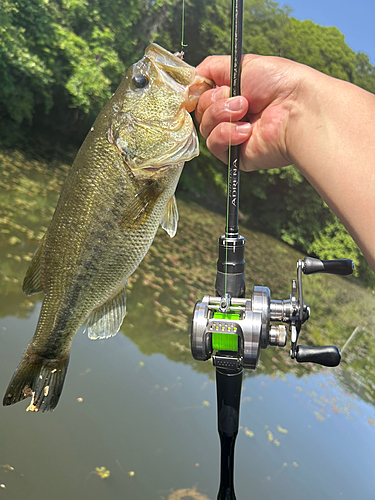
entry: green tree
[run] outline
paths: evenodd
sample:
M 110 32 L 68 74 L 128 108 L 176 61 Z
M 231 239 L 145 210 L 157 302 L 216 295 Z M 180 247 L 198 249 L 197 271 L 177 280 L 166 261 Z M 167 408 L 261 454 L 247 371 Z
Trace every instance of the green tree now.
M 135 0 L 131 2 L 122 0 L 17 0 L 3 0 L 0 5 L 0 66 L 2 77 L 2 84 L 0 88 L 0 137 L 18 140 L 30 124 L 61 129 L 66 134 L 71 130 L 81 140 L 90 120 L 96 115 L 119 83 L 126 69 L 142 52 L 162 23 L 169 4 L 167 0 Z

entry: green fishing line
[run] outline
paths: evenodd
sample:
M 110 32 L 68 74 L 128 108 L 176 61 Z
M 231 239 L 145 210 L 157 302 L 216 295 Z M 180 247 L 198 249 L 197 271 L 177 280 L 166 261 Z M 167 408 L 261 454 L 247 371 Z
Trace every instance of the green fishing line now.
M 182 0 L 182 17 L 181 22 L 182 26 L 181 31 L 181 48 L 180 53 L 182 58 L 184 54 L 183 48 L 188 46 L 184 44 L 184 35 L 185 17 L 185 0 Z
M 230 181 L 231 159 L 231 132 L 232 118 L 230 113 L 229 119 L 230 125 L 229 141 L 228 160 L 228 166 L 227 189 L 227 202 L 226 225 L 225 244 L 226 248 L 225 252 L 226 256 L 226 271 L 224 287 L 224 295 L 226 296 L 227 287 L 228 267 L 228 243 L 227 239 L 229 236 L 229 211 L 230 189 Z M 235 22 L 235 2 L 232 2 L 232 19 L 231 42 L 231 76 L 230 74 L 231 81 L 230 96 L 233 97 L 233 75 L 234 67 L 233 69 L 234 47 L 234 31 L 233 27 Z

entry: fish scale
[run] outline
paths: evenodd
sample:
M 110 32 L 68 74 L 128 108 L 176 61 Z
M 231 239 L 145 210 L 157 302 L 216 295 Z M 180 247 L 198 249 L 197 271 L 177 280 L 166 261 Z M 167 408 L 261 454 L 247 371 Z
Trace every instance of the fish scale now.
M 69 360 L 71 342 L 76 332 L 86 322 L 89 338 L 105 338 L 115 335 L 121 326 L 126 310 L 126 280 L 135 270 L 147 252 L 160 225 L 172 236 L 176 233 L 178 217 L 174 194 L 184 163 L 199 153 L 197 136 L 189 112 L 193 110 L 201 93 L 212 87 L 212 83 L 197 75 L 195 69 L 157 45 L 153 44 L 146 49 L 144 57 L 130 68 L 115 94 L 100 113 L 79 151 L 66 180 L 50 225 L 34 256 L 24 281 L 23 289 L 28 294 L 45 292 L 36 330 L 7 389 L 3 403 L 8 406 L 28 397 L 32 398 L 28 410 L 37 411 L 53 410 L 57 404 L 62 390 Z

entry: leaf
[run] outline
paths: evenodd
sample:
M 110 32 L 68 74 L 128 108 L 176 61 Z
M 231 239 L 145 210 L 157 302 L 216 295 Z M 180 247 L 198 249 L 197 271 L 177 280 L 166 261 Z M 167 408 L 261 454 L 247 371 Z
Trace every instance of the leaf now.
M 100 477 L 102 479 L 107 479 L 109 476 L 110 478 L 110 471 L 108 470 L 103 466 L 101 467 L 96 467 L 94 473 Z

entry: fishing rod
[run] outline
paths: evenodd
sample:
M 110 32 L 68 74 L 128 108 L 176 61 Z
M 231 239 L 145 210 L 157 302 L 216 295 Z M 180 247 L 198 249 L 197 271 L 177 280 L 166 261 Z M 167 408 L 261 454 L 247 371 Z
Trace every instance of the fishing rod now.
M 205 361 L 211 358 L 216 369 L 217 405 L 218 430 L 221 448 L 220 484 L 217 500 L 236 500 L 234 489 L 234 448 L 238 432 L 241 390 L 243 369 L 255 370 L 259 361 L 261 349 L 265 349 L 269 346 L 285 347 L 287 343 L 288 329 L 291 337 L 290 357 L 300 363 L 305 362 L 317 363 L 329 367 L 337 366 L 341 359 L 341 353 L 336 346 L 309 347 L 297 344 L 302 324 L 310 318 L 310 309 L 303 299 L 302 274 L 327 273 L 341 275 L 351 275 L 355 266 L 351 259 L 323 260 L 307 257 L 297 262 L 297 279 L 292 281 L 292 289 L 289 298 L 282 300 L 271 299 L 271 293 L 268 287 L 255 285 L 251 297 L 245 298 L 245 238 L 239 235 L 238 221 L 239 199 L 239 170 L 240 146 L 231 146 L 229 150 L 226 223 L 225 234 L 220 236 L 218 243 L 217 275 L 215 285 L 216 297 L 205 295 L 202 300 L 197 302 L 194 308 L 191 331 L 191 352 L 196 360 Z M 232 0 L 231 51 L 231 97 L 240 95 L 241 62 L 242 54 L 243 0 Z

